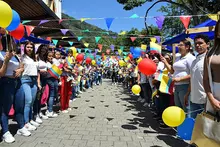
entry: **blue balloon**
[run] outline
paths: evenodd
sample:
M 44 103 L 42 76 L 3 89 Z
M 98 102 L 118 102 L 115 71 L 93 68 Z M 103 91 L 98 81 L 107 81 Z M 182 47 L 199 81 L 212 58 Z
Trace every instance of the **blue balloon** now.
M 12 10 L 13 15 L 12 20 L 10 24 L 6 29 L 6 30 L 11 31 L 16 30 L 20 23 L 20 17 L 18 13 L 14 10 Z
M 177 128 L 177 135 L 181 138 L 185 140 L 191 140 L 193 130 L 195 121 L 193 118 L 186 118 L 184 122 L 179 126 Z
M 142 55 L 141 54 L 141 50 L 142 52 L 141 48 L 136 47 L 133 51 L 133 55 L 134 54 L 138 56 Z

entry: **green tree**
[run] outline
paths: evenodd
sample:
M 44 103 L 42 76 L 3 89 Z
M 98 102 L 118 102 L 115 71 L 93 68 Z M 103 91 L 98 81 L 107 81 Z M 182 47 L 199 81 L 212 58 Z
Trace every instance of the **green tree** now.
M 144 4 L 148 2 L 166 2 L 169 4 L 174 5 L 179 8 L 181 8 L 179 9 L 185 13 L 182 14 L 193 15 L 203 14 L 210 13 L 218 13 L 216 12 L 220 11 L 220 1 L 214 0 L 156 0 L 158 1 L 154 0 L 117 0 L 120 4 L 124 5 L 124 9 L 126 10 L 130 10 L 136 7 L 142 6 Z M 193 17 L 193 25 L 196 25 L 202 22 L 202 21 L 203 20 L 198 17 Z

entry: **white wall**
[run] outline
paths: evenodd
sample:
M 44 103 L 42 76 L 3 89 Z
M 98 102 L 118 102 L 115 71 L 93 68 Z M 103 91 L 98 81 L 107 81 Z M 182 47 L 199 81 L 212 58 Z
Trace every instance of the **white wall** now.
M 55 4 L 55 9 L 56 7 L 55 11 L 56 15 L 61 19 L 62 15 L 62 0 L 54 0 Z M 44 0 L 42 1 L 48 5 L 48 7 L 50 7 L 49 4 L 50 0 Z

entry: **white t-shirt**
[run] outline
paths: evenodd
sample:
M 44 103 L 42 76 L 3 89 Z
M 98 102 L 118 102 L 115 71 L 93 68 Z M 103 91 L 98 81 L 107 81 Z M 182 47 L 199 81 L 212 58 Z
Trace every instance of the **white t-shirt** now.
M 59 59 L 53 58 L 53 64 L 57 66 L 59 66 L 62 61 L 63 60 Z
M 24 65 L 24 71 L 22 75 L 25 76 L 37 76 L 38 72 L 38 62 L 36 62 L 28 56 L 27 55 L 23 55 L 21 59 L 21 60 Z
M 190 74 L 190 70 L 192 62 L 195 60 L 195 56 L 194 56 L 190 53 L 187 54 L 187 55 L 181 58 L 182 57 L 177 57 L 175 63 L 173 65 L 174 72 L 173 76 L 174 78 L 187 76 L 188 75 Z M 189 80 L 187 81 L 176 82 L 175 85 L 189 84 Z
M 7 70 L 6 71 L 5 76 L 13 76 L 14 72 L 14 70 L 18 69 L 19 68 L 19 64 L 20 64 L 18 59 L 14 56 L 10 59 L 10 60 L 7 66 Z M 0 61 L 4 62 L 2 61 L 4 61 L 4 57 L 6 53 L 7 52 L 1 51 L 0 52 Z
M 48 71 L 47 70 L 47 63 L 45 61 L 39 60 L 38 63 L 38 70 Z
M 147 79 L 146 75 L 145 75 L 141 73 L 140 74 L 140 82 L 141 84 L 146 83 L 147 83 Z
M 190 72 L 191 78 L 191 102 L 197 104 L 205 104 L 207 99 L 205 91 L 203 85 L 203 74 L 204 60 L 206 53 L 205 53 L 196 57 L 196 58 L 193 62 L 191 66 Z

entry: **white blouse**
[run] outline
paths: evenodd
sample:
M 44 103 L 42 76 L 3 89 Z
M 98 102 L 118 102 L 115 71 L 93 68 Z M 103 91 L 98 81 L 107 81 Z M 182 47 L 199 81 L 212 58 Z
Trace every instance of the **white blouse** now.
M 187 54 L 187 55 L 181 58 L 182 57 L 177 57 L 175 63 L 173 65 L 174 73 L 173 77 L 175 78 L 178 77 L 182 77 L 186 76 L 190 74 L 190 70 L 192 62 L 195 60 L 195 56 L 194 56 L 190 53 Z M 176 82 L 175 85 L 189 84 L 189 79 L 188 81 Z
M 23 55 L 21 59 L 21 60 L 24 65 L 24 71 L 22 76 L 37 76 L 38 72 L 38 63 L 36 62 L 28 56 L 27 55 Z

